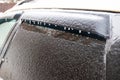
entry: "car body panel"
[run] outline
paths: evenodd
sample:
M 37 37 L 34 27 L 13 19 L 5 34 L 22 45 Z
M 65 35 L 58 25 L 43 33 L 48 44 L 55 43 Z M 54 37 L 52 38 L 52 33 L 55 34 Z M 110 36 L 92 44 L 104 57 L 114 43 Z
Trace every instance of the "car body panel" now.
M 17 10 L 34 9 L 38 8 L 41 9 L 39 8 L 43 9 L 47 8 L 52 9 L 65 9 L 69 10 L 67 9 L 77 10 L 75 9 L 82 10 L 91 10 L 104 11 L 119 12 L 120 10 L 120 8 L 119 1 L 115 0 L 116 1 L 104 0 L 98 0 L 100 1 L 92 0 L 83 0 L 85 1 L 81 0 L 27 0 L 21 3 L 23 4 L 21 5 L 18 4 L 22 4 L 20 3 L 19 3 L 14 7 L 10 10 L 8 11 L 15 11 L 15 10 L 19 11 Z

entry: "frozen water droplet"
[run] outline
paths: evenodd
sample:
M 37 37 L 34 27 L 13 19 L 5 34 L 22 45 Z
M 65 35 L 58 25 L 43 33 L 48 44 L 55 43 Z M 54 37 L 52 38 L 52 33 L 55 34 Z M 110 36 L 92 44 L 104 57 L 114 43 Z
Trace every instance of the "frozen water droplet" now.
M 66 27 L 64 27 L 64 30 L 66 30 Z
M 79 33 L 81 33 L 81 30 L 79 30 Z
M 67 29 L 70 30 L 70 28 Z
M 51 25 L 50 23 L 49 26 Z
M 87 33 L 90 34 L 90 32 Z

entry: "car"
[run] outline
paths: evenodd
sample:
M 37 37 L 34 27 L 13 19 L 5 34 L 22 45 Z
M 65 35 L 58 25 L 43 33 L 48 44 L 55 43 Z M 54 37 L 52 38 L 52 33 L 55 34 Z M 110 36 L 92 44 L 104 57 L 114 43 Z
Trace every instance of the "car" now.
M 0 18 L 0 35 L 1 33 L 0 40 L 0 75 L 1 79 L 6 80 L 120 80 L 120 73 L 119 69 L 120 61 L 120 56 L 119 52 L 120 48 L 120 30 L 119 26 L 120 22 L 120 15 L 118 11 L 98 9 L 88 8 L 79 8 L 79 3 L 75 2 L 77 4 L 69 6 L 66 1 L 64 2 L 50 1 L 39 1 L 35 0 L 31 1 L 32 0 L 27 0 L 19 3 L 9 10 L 4 13 Z M 73 4 L 74 0 L 70 3 Z M 66 4 L 64 7 L 62 4 Z M 57 2 L 55 3 L 52 2 Z

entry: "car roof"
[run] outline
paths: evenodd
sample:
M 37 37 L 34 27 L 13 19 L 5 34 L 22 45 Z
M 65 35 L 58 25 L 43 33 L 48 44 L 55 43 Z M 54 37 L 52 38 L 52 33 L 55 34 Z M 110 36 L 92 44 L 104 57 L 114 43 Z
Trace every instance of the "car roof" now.
M 24 1 L 20 3 L 19 2 L 16 6 L 9 10 L 10 11 L 23 10 L 28 9 L 43 8 L 58 9 L 75 9 L 90 10 L 96 10 L 105 11 L 120 12 L 120 8 L 119 1 L 117 0 L 27 0 L 25 1 Z

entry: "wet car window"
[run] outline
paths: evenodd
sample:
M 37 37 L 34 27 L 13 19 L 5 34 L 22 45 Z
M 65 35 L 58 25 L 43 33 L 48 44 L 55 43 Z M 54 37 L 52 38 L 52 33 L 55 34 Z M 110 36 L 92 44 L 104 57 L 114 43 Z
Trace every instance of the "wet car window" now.
M 20 73 L 19 74 L 20 79 L 14 79 L 17 80 L 30 80 L 34 79 L 37 80 L 41 79 L 41 76 L 43 76 L 42 80 L 71 80 L 72 77 L 72 80 L 94 80 L 98 79 L 101 80 L 104 78 L 98 76 L 103 76 L 104 70 L 103 55 L 104 57 L 104 47 L 106 43 L 107 42 L 103 41 L 93 38 L 81 35 L 71 31 L 70 30 L 76 31 L 78 30 L 71 29 L 54 24 L 38 22 L 39 25 L 36 25 L 37 22 L 31 21 L 30 19 L 30 24 L 25 21 L 21 24 L 17 31 L 15 36 L 10 45 L 6 57 L 12 60 L 10 64 L 13 68 L 11 69 L 15 69 L 13 73 L 13 75 L 17 75 L 15 73 L 16 71 Z M 8 57 L 11 55 L 12 52 L 12 54 L 11 58 Z M 64 27 L 65 29 L 66 30 L 61 29 Z M 7 66 L 9 64 L 7 64 L 3 66 Z M 35 76 L 30 76 L 32 75 L 37 75 Z M 67 31 L 68 29 L 69 31 L 69 32 Z M 24 77 L 22 76 L 25 75 Z
M 15 19 L 0 19 L 0 50 L 1 48 L 3 45 L 3 44 L 7 38 L 7 37 L 10 32 L 16 21 Z

